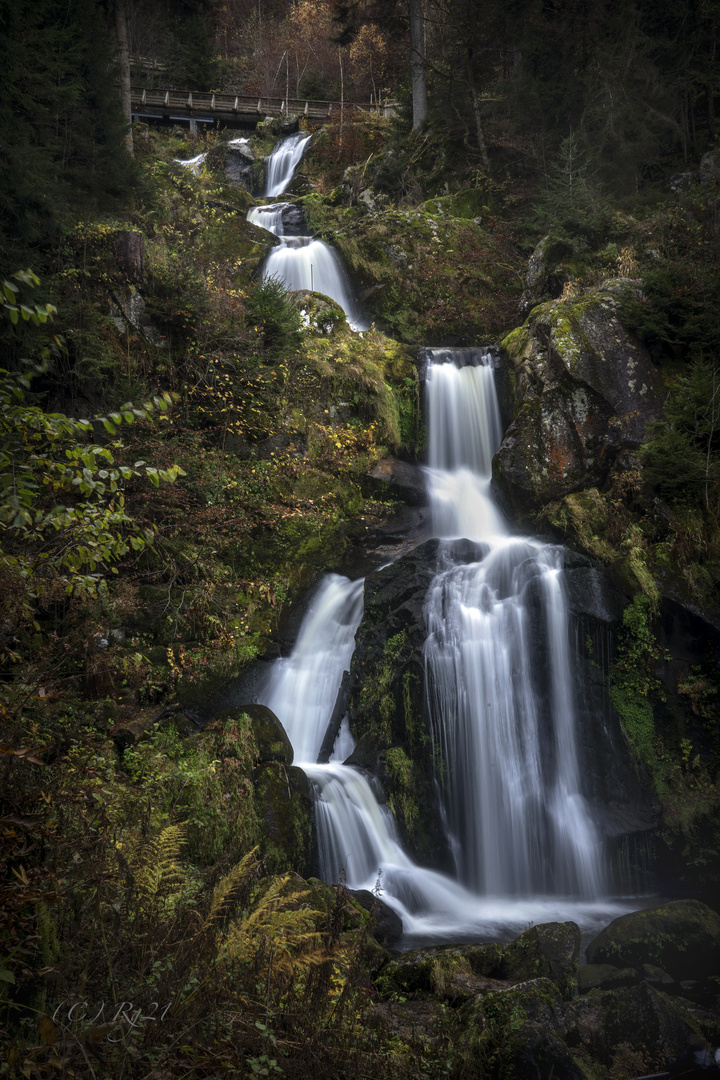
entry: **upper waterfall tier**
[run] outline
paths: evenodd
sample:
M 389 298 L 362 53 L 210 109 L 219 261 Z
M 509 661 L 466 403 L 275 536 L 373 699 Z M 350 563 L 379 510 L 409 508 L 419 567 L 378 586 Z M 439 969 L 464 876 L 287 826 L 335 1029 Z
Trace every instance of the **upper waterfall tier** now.
M 492 457 L 503 436 L 489 349 L 426 349 L 425 354 L 428 361 L 426 392 L 429 439 L 427 477 L 434 533 L 442 537 L 464 537 L 478 541 L 507 534 L 506 526 L 490 495 Z
M 297 212 L 294 221 L 292 204 L 283 202 L 265 206 L 254 206 L 248 211 L 247 220 L 279 237 L 281 241 L 268 255 L 263 268 L 263 276 L 278 278 L 289 291 L 311 291 L 321 293 L 336 301 L 344 311 L 350 326 L 355 330 L 365 330 L 368 326 L 353 295 L 351 283 L 340 256 L 334 249 L 324 242 L 311 236 L 297 234 L 297 227 L 307 228 L 302 211 Z
M 266 174 L 265 197 L 272 197 L 282 194 L 289 184 L 296 168 L 309 145 L 310 134 L 306 132 L 299 132 L 280 141 L 265 161 Z

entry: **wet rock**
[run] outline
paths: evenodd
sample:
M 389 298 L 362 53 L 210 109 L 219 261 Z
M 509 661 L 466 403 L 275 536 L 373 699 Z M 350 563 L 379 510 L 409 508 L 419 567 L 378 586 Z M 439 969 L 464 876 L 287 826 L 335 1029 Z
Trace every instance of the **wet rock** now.
M 372 916 L 373 924 L 373 935 L 380 944 L 387 948 L 392 948 L 401 938 L 403 931 L 402 921 L 395 911 L 380 898 L 368 890 L 350 890 L 350 897 Z
M 720 915 L 697 900 L 676 900 L 658 907 L 632 913 L 615 920 L 592 941 L 587 950 L 587 961 L 592 964 L 610 964 L 638 967 L 644 964 L 655 964 L 679 982 L 685 979 L 701 980 L 716 975 L 720 969 Z
M 386 457 L 378 462 L 367 474 L 367 485 L 368 493 L 380 496 L 388 494 L 395 498 L 400 498 L 409 505 L 418 506 L 427 505 L 427 494 L 424 476 L 420 468 L 416 466 L 393 457 Z
M 580 928 L 573 922 L 543 924 L 532 927 L 505 948 L 502 967 L 503 977 L 514 982 L 545 976 L 552 981 L 564 997 L 572 997 L 576 989 L 581 940 Z
M 661 376 L 645 349 L 622 327 L 622 298 L 637 291 L 637 285 L 623 278 L 602 283 L 596 292 L 574 301 L 552 301 L 534 308 L 526 322 L 503 341 L 511 367 L 518 412 L 493 461 L 493 478 L 518 513 L 526 515 L 543 503 L 603 482 L 619 454 L 636 450 L 643 441 L 648 423 L 659 416 L 664 395 Z
M 289 203 L 284 206 L 281 216 L 282 224 L 282 229 L 285 236 L 306 236 L 310 232 L 305 213 L 302 207 L 295 203 Z
M 608 692 L 610 663 L 614 656 L 616 638 L 629 597 L 617 587 L 611 570 L 566 549 L 564 558 L 565 570 L 564 578 L 570 627 L 570 637 L 576 644 L 572 665 L 577 723 L 576 733 L 583 777 L 583 793 L 592 806 L 592 816 L 601 834 L 614 840 L 614 845 L 627 842 L 619 838 L 645 834 L 657 825 L 659 809 L 651 780 L 646 770 L 635 763 L 618 718 L 611 706 Z M 631 886 L 639 884 L 622 879 L 622 883 Z M 652 882 L 642 881 L 642 886 L 650 886 Z

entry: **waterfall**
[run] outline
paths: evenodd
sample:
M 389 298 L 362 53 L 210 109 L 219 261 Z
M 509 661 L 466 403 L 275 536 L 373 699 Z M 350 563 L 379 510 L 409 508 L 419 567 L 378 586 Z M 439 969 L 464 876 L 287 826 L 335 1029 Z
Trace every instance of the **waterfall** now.
M 357 767 L 343 763 L 354 747 L 345 717 L 329 765 L 316 764 L 362 616 L 363 583 L 331 574 L 324 579 L 304 618 L 292 656 L 275 663 L 263 700 L 280 718 L 314 790 L 318 858 L 322 879 L 332 883 L 342 874 L 351 889 L 374 889 L 402 917 L 405 944 L 512 937 L 533 922 L 575 920 L 591 934 L 631 907 L 609 899 L 602 845 L 582 794 L 582 770 L 576 743 L 570 650 L 562 578 L 562 548 L 511 535 L 490 495 L 491 458 L 502 432 L 489 352 L 480 350 L 428 350 L 427 400 L 430 434 L 428 481 L 435 526 L 443 538 L 441 565 L 427 595 L 426 685 L 445 826 L 457 869 L 454 878 L 417 865 L 402 848 L 391 812 L 381 801 L 376 782 Z M 478 561 L 468 564 L 453 558 L 454 540 L 461 535 L 477 542 Z
M 316 763 L 334 706 L 344 671 L 350 667 L 355 635 L 363 610 L 363 579 L 353 582 L 338 575 L 327 575 L 304 616 L 299 636 L 291 657 L 278 661 L 274 667 L 272 680 L 263 702 L 279 716 L 293 746 L 295 762 L 303 767 Z
M 199 176 L 203 165 L 207 155 L 207 150 L 190 159 L 173 159 L 176 163 L 190 170 L 195 176 Z
M 443 803 L 459 879 L 484 896 L 562 896 L 591 901 L 608 893 L 601 843 L 581 791 L 581 773 L 575 737 L 575 718 L 560 548 L 510 535 L 490 496 L 491 459 L 500 439 L 499 414 L 489 356 L 460 350 L 428 350 L 427 394 L 429 421 L 429 489 L 435 532 L 445 539 L 441 569 L 432 584 L 426 604 L 428 635 L 425 650 L 426 681 L 433 734 L 443 765 Z M 483 557 L 470 565 L 454 561 L 452 539 L 460 535 L 482 543 Z
M 338 253 L 324 242 L 309 236 L 282 237 L 282 242 L 268 254 L 264 268 L 264 276 L 277 276 L 289 291 L 308 290 L 324 294 L 335 300 L 343 308 L 350 326 L 357 331 L 367 329 L 367 323 L 360 314 L 352 294 L 350 283 Z
M 306 132 L 299 132 L 279 141 L 265 162 L 266 174 L 265 197 L 272 197 L 282 194 L 290 182 L 295 170 L 308 146 L 310 134 Z

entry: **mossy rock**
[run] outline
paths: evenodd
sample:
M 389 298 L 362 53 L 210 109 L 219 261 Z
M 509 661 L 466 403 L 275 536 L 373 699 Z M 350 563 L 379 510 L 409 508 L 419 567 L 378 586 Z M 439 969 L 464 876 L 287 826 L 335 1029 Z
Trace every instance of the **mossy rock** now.
M 276 762 L 286 765 L 292 765 L 294 757 L 292 745 L 283 726 L 275 714 L 266 706 L 253 703 L 225 710 L 214 718 L 214 722 L 238 718 L 244 714 L 249 717 L 258 752 L 257 763 Z
M 512 1026 L 502 1039 L 497 1055 L 488 1075 L 504 1080 L 544 1080 L 551 1077 L 555 1080 L 588 1080 L 588 1074 L 562 1039 L 542 1023 L 527 1021 L 516 1027 Z
M 645 439 L 649 424 L 659 417 L 665 392 L 661 376 L 646 351 L 622 324 L 618 286 L 629 289 L 633 283 L 610 281 L 594 292 L 572 300 L 547 302 L 534 308 L 523 326 L 504 338 L 503 347 L 512 370 L 517 413 L 493 461 L 493 478 L 506 494 L 518 514 L 525 517 L 541 505 L 587 487 L 602 485 L 619 455 L 635 452 Z
M 254 791 L 258 817 L 261 823 L 261 848 L 269 872 L 275 874 L 294 871 L 304 877 L 308 877 L 313 861 L 313 837 L 314 805 L 310 782 L 302 769 L 277 762 L 268 762 L 256 768 L 254 776 Z
M 472 951 L 478 947 L 449 945 L 413 950 L 392 961 L 385 967 L 376 983 L 378 990 L 385 995 L 401 994 L 423 997 L 434 997 L 457 1006 L 475 999 L 478 995 L 503 989 L 507 985 L 474 970 Z M 498 958 L 493 953 L 493 963 Z
M 581 930 L 574 922 L 543 924 L 531 927 L 505 948 L 503 960 L 503 977 L 514 982 L 541 977 L 550 978 L 565 998 L 573 997 L 577 987 L 577 974 L 581 943 Z
M 515 1027 L 527 1021 L 540 1023 L 548 1030 L 561 1029 L 564 1012 L 564 1004 L 557 986 L 548 978 L 536 978 L 514 985 L 500 984 L 494 989 L 470 1002 L 464 1010 L 464 1018 L 488 1029 L 502 1034 L 507 1027 Z
M 698 901 L 690 899 L 673 901 L 658 907 L 632 913 L 616 919 L 593 940 L 587 950 L 587 961 L 592 964 L 613 964 L 619 966 L 637 968 L 646 963 L 657 965 L 679 982 L 683 980 L 699 980 L 715 976 L 720 972 L 720 914 Z
M 330 297 L 320 293 L 307 290 L 299 290 L 288 293 L 288 297 L 300 313 L 305 326 L 310 332 L 325 335 L 329 335 L 348 329 L 347 319 L 345 313 L 340 304 Z
M 691 1012 L 678 1000 L 671 998 L 643 981 L 638 985 L 618 990 L 599 992 L 597 1002 L 602 1018 L 602 1034 L 605 1047 L 615 1047 L 624 1042 L 634 1046 L 642 1044 L 662 1053 L 667 1060 L 673 1060 L 684 1052 L 690 1038 L 698 1033 L 698 1022 Z

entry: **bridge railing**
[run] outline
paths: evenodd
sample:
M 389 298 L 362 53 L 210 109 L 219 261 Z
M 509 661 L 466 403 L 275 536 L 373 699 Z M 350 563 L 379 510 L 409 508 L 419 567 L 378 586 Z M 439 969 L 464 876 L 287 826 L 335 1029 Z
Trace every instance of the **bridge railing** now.
M 373 111 L 370 106 L 351 102 L 344 103 L 314 99 L 283 98 L 225 93 L 205 93 L 171 90 L 158 90 L 141 87 L 131 87 L 131 102 L 133 107 L 148 111 L 154 108 L 190 116 L 197 114 L 239 115 L 253 117 L 295 114 L 315 119 L 326 119 L 340 115 L 341 110 L 368 112 Z

